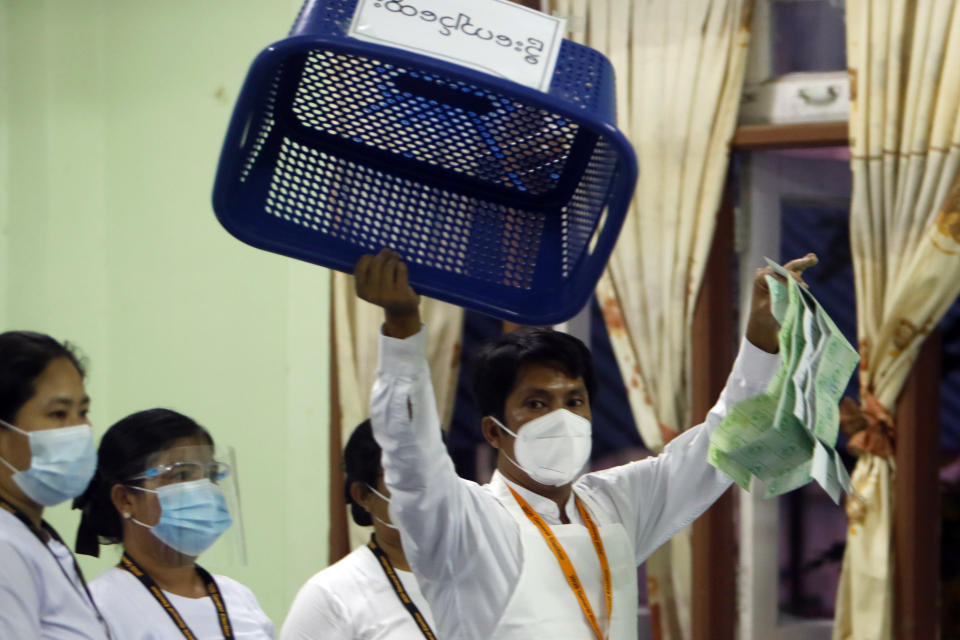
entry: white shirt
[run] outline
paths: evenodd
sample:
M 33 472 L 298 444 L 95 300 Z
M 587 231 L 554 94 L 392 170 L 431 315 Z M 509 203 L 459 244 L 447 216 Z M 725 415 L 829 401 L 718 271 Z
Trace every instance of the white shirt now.
M 365 546 L 356 549 L 333 565 L 321 571 L 308 580 L 299 591 L 281 630 L 280 640 L 423 640 L 424 636 L 411 614 L 401 602 L 372 551 Z M 435 632 L 434 620 L 412 572 L 395 570 L 407 594 Z
M 552 550 L 544 541 L 543 532 L 528 518 L 509 490 L 516 485 L 501 478 L 487 486 L 507 511 L 511 513 L 520 530 L 523 559 L 521 572 L 508 604 L 491 636 L 499 640 L 529 640 L 533 638 L 547 638 L 551 640 L 581 640 L 595 637 L 591 624 Z M 579 583 L 591 605 L 595 621 L 606 640 L 636 640 L 638 635 L 638 598 L 637 569 L 632 541 L 622 523 L 607 517 L 605 512 L 585 494 L 577 492 L 577 499 L 596 526 L 610 575 L 611 601 L 608 609 L 603 586 L 603 566 L 591 532 L 580 523 L 550 525 L 551 532 L 576 570 Z
M 107 634 L 75 571 L 74 559 L 69 549 L 52 538 L 45 544 L 18 518 L 4 509 L 0 509 L 0 639 L 105 639 Z
M 183 640 L 183 634 L 160 604 L 139 580 L 124 568 L 112 567 L 90 583 L 90 589 L 115 638 L 119 640 Z M 275 635 L 273 624 L 262 610 L 253 593 L 246 587 L 233 579 L 215 574 L 214 579 L 221 593 L 236 639 L 273 639 Z M 201 640 L 221 640 L 223 636 L 216 609 L 211 597 L 189 598 L 163 591 L 166 596 L 194 634 Z
M 403 549 L 436 619 L 438 638 L 489 640 L 509 602 L 522 570 L 523 552 L 518 524 L 490 488 L 459 478 L 441 440 L 439 422 L 425 353 L 426 329 L 404 340 L 380 336 L 380 364 L 371 399 L 371 419 L 375 437 L 383 451 L 382 464 L 390 494 L 390 518 L 401 529 Z M 574 484 L 576 492 L 587 497 L 612 521 L 621 522 L 633 544 L 636 564 L 640 564 L 658 547 L 704 512 L 732 483 L 706 461 L 710 435 L 732 404 L 762 392 L 779 364 L 779 355 L 769 354 L 744 341 L 722 395 L 708 415 L 705 424 L 685 431 L 671 442 L 660 456 L 581 476 Z M 512 485 L 551 526 L 561 523 L 559 510 L 554 501 Z M 571 524 L 583 524 L 571 502 L 565 509 Z M 590 593 L 598 592 L 600 585 L 585 585 Z M 490 485 L 505 481 L 497 474 Z

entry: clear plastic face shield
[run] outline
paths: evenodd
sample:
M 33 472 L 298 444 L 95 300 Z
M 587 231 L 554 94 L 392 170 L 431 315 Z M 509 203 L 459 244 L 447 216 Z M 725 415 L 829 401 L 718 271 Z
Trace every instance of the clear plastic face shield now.
M 246 551 L 235 456 L 232 447 L 203 445 L 175 446 L 148 456 L 141 465 L 143 470 L 126 479 L 124 484 L 155 497 L 136 520 L 138 524 L 148 527 L 158 539 L 172 549 L 189 556 L 204 555 L 204 561 L 246 563 Z

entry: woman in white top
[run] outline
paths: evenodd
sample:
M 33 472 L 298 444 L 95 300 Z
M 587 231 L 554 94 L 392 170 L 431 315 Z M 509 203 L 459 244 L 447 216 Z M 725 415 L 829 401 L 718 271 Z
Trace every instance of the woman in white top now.
M 89 586 L 114 635 L 125 640 L 265 639 L 274 637 L 274 627 L 249 589 L 228 577 L 208 574 L 195 560 L 233 523 L 219 482 L 229 473 L 229 466 L 213 459 L 214 442 L 205 429 L 188 417 L 166 409 L 151 409 L 130 415 L 112 426 L 100 442 L 96 476 L 85 493 L 74 504 L 83 511 L 76 547 L 77 552 L 97 556 L 100 542 L 124 544 L 120 565 L 106 571 Z
M 42 519 L 43 509 L 74 497 L 84 490 L 94 472 L 96 459 L 91 429 L 87 416 L 90 402 L 83 385 L 83 367 L 69 347 L 44 334 L 22 331 L 0 333 L 0 639 L 103 639 L 108 637 L 105 623 L 96 608 L 73 556 L 54 529 Z
M 345 494 L 354 521 L 361 526 L 373 525 L 374 531 L 369 544 L 358 548 L 339 561 L 310 578 L 297 594 L 280 634 L 281 640 L 418 640 L 434 639 L 432 614 L 407 563 L 401 546 L 400 533 L 390 522 L 388 512 L 389 498 L 380 465 L 381 450 L 374 439 L 369 420 L 355 428 L 344 450 L 344 465 L 346 473 Z

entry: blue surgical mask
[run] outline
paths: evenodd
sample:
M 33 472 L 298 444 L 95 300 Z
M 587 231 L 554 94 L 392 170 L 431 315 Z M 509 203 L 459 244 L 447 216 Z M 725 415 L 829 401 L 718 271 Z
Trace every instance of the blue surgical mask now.
M 2 463 L 13 471 L 12 479 L 28 498 L 43 506 L 52 506 L 80 495 L 86 488 L 95 472 L 97 461 L 91 427 L 87 424 L 27 432 L 0 419 L 1 424 L 28 438 L 31 454 L 30 468 L 23 470 L 17 469 L 5 459 L 0 458 Z
M 132 518 L 133 522 L 150 529 L 154 536 L 171 548 L 187 556 L 196 557 L 208 549 L 233 522 L 222 489 L 207 478 L 162 486 L 154 490 L 137 487 L 131 487 L 157 494 L 161 511 L 158 522 L 151 526 Z

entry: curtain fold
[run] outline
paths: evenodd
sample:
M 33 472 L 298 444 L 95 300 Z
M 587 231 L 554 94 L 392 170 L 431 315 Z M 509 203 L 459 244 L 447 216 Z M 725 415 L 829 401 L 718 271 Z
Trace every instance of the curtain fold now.
M 341 424 L 331 426 L 341 430 L 341 449 L 358 423 L 369 417 L 369 400 L 378 361 L 379 336 L 383 315 L 383 309 L 356 298 L 352 275 L 334 271 L 331 286 L 331 301 L 333 310 L 336 340 L 331 346 L 338 378 L 338 397 L 331 400 L 339 402 Z M 441 423 L 445 429 L 453 412 L 460 361 L 460 345 L 463 317 L 462 308 L 422 296 L 421 315 L 428 329 L 427 355 Z M 340 526 L 346 521 L 349 528 L 349 545 L 351 549 L 367 542 L 370 530 L 354 525 L 344 514 L 333 514 L 343 518 L 340 523 L 332 522 L 331 527 Z M 331 556 L 330 563 L 338 559 Z
M 604 52 L 617 72 L 618 125 L 635 146 L 640 168 L 637 193 L 607 269 L 596 290 L 626 388 L 631 410 L 645 445 L 656 451 L 690 424 L 690 335 L 693 312 L 712 238 L 728 164 L 728 145 L 734 131 L 745 69 L 752 1 L 745 0 L 549 0 L 550 10 L 569 18 L 570 38 Z M 689 531 L 684 531 L 647 560 L 648 588 L 655 637 L 673 640 L 690 636 L 691 551 Z
M 893 498 L 896 476 L 893 460 L 896 402 L 923 342 L 960 292 L 960 35 L 960 4 L 955 0 L 847 0 L 847 50 L 851 81 L 850 143 L 853 184 L 850 223 L 861 361 L 861 402 L 869 427 L 850 442 L 861 452 L 852 479 L 863 501 L 851 497 L 847 502 L 849 526 L 833 636 L 836 640 L 885 640 L 893 637 Z

